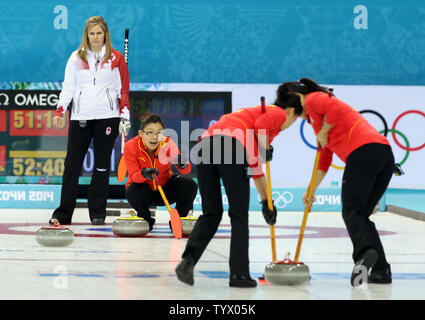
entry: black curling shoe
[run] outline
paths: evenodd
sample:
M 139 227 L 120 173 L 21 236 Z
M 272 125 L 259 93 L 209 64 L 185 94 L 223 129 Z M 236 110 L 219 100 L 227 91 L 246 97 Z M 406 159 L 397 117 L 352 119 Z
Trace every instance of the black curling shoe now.
M 149 218 L 151 219 L 147 219 L 148 225 L 149 223 L 149 232 L 151 232 L 156 221 L 154 218 Z
M 193 276 L 194 270 L 194 263 L 193 259 L 186 257 L 179 264 L 176 268 L 175 270 L 178 280 L 188 285 L 193 286 L 194 284 L 194 280 Z
M 372 268 L 371 272 L 368 278 L 368 283 L 381 284 L 391 284 L 392 282 L 392 278 L 391 269 L 389 265 L 387 267 L 381 270 L 375 270 Z
M 369 272 L 369 270 L 373 267 L 376 262 L 378 258 L 378 255 L 376 250 L 372 248 L 366 250 L 362 256 L 356 263 L 354 268 L 353 269 L 351 277 L 351 285 L 354 287 L 361 285 L 363 281 L 363 277 L 362 272 L 366 272 L 366 279 L 368 282 L 368 278 L 367 276 Z M 355 281 L 360 275 L 359 281 Z
M 91 223 L 93 225 L 105 225 L 105 219 L 99 218 L 94 218 Z
M 249 288 L 255 287 L 257 286 L 257 282 L 248 275 L 231 275 L 230 278 L 229 285 L 230 287 Z

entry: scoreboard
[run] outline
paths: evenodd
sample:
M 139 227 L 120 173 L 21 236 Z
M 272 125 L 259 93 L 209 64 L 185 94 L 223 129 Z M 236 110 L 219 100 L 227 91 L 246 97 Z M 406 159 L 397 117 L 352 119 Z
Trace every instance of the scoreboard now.
M 54 182 L 59 183 L 59 179 L 48 179 L 62 176 L 64 168 L 64 159 L 66 155 L 66 147 L 69 124 L 68 112 L 62 127 L 54 128 L 52 122 L 60 91 L 40 90 L 6 90 L 0 92 L 0 178 L 9 177 L 9 179 L 0 179 L 0 183 L 10 182 L 21 183 Z
M 60 184 L 64 168 L 64 160 L 66 155 L 71 105 L 68 109 L 65 120 L 60 128 L 55 128 L 52 122 L 60 92 L 59 90 L 0 90 L 0 183 L 27 183 Z M 191 137 L 191 133 L 198 129 L 206 129 L 223 114 L 231 112 L 231 92 L 181 92 L 159 91 L 130 91 L 131 120 L 132 128 L 127 140 L 137 135 L 140 124 L 140 120 L 147 112 L 156 113 L 162 117 L 165 124 L 165 129 L 176 133 L 174 138 L 181 149 L 187 152 L 196 142 L 196 138 Z M 93 145 L 91 144 L 84 161 L 80 176 L 80 184 L 89 184 L 94 164 L 94 158 Z M 110 184 L 121 184 L 116 179 L 116 172 L 118 163 L 121 156 L 121 137 L 117 138 L 111 157 Z M 194 176 L 196 167 L 190 175 Z

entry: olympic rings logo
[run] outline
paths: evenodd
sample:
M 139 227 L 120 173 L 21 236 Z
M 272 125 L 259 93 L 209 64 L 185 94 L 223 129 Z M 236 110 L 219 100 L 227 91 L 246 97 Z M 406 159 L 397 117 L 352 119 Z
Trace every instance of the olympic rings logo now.
M 385 119 L 381 114 L 373 110 L 367 109 L 365 110 L 359 111 L 361 114 L 368 113 L 374 114 L 376 116 L 382 121 L 384 128 L 385 129 L 378 131 L 386 137 L 387 137 L 389 131 L 391 133 L 395 143 L 401 149 L 406 151 L 406 153 L 401 161 L 399 162 L 400 166 L 404 164 L 409 156 L 410 152 L 415 151 L 422 150 L 425 146 L 425 142 L 421 145 L 415 147 L 411 147 L 408 139 L 403 133 L 396 129 L 396 127 L 401 118 L 408 114 L 419 114 L 425 118 L 425 113 L 419 110 L 408 110 L 400 114 L 395 120 L 393 124 L 391 129 L 388 128 L 388 125 Z M 308 142 L 304 134 L 304 127 L 307 120 L 302 120 L 300 127 L 300 134 L 303 141 L 308 147 L 317 150 L 317 146 L 314 145 Z M 331 167 L 338 170 L 342 170 L 346 167 L 341 166 L 337 166 L 331 163 Z M 399 135 L 404 142 L 404 145 L 400 143 L 396 135 Z
M 274 204 L 276 208 L 282 209 L 286 207 L 287 205 L 293 201 L 293 195 L 291 192 L 287 191 L 283 192 L 282 194 L 277 191 L 273 191 L 272 194 L 272 199 L 274 200 Z M 260 201 L 261 199 L 259 195 L 258 196 L 258 200 Z

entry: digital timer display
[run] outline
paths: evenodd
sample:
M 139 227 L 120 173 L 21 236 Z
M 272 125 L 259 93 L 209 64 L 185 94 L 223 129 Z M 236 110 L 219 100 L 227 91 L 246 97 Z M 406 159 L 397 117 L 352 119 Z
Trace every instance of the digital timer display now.
M 64 159 L 66 155 L 65 151 L 14 151 L 10 151 L 9 157 L 13 160 L 12 171 L 14 175 L 19 176 L 25 175 L 26 176 L 62 176 L 64 169 Z
M 53 123 L 54 110 L 12 110 L 10 113 L 10 124 L 11 124 L 9 132 L 10 136 L 67 136 L 68 132 L 68 127 L 69 123 L 67 115 L 65 117 L 65 121 L 62 122 L 62 126 L 58 128 L 54 128 Z
M 0 92 L 0 178 L 5 178 L 4 180 L 0 179 L 0 183 L 16 181 L 12 177 L 19 177 L 19 183 L 24 183 L 38 177 L 45 181 L 45 177 L 59 177 L 63 176 L 69 125 L 69 112 L 67 112 L 61 127 L 57 128 L 53 126 L 53 118 L 60 91 L 54 90 L 5 90 Z

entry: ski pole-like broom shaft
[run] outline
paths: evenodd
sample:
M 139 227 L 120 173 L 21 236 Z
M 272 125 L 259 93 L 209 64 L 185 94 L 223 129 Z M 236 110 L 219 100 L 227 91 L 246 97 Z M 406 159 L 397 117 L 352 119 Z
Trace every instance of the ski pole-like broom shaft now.
M 124 154 L 126 137 L 125 132 L 121 132 L 121 156 L 120 160 L 118 164 L 117 173 L 117 180 L 122 183 L 125 179 L 127 173 L 127 169 L 125 161 L 123 154 Z M 126 63 L 127 65 L 128 63 L 128 55 L 129 35 L 129 28 L 126 28 L 125 31 L 124 52 L 124 59 Z

